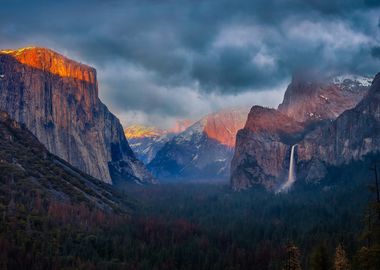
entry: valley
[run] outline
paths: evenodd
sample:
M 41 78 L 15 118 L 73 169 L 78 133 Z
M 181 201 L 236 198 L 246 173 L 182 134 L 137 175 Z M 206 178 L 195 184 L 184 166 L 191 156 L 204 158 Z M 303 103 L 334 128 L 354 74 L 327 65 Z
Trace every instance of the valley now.
M 345 270 L 380 270 L 380 2 L 368 0 L 323 0 L 291 1 L 287 0 L 119 1 L 48 1 L 0 0 L 0 270 Z

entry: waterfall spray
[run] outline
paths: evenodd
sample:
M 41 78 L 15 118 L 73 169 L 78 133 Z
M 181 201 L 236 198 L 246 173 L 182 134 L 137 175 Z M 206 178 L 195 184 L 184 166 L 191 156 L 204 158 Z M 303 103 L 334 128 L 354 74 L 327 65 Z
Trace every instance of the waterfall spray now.
M 288 178 L 287 180 L 280 189 L 279 192 L 286 191 L 288 191 L 295 181 L 296 180 L 295 171 L 295 162 L 294 157 L 296 144 L 291 147 L 290 161 L 289 166 Z

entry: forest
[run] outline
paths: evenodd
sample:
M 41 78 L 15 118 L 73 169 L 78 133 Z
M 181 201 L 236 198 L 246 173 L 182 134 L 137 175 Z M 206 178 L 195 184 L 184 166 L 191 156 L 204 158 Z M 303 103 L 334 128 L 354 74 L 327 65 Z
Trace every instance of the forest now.
M 164 183 L 148 186 L 127 185 L 121 188 L 121 195 L 128 198 L 135 205 L 130 212 L 119 213 L 103 212 L 84 203 L 63 203 L 53 200 L 39 192 L 38 187 L 25 188 L 25 182 L 1 176 L 0 203 L 1 220 L 0 227 L 0 269 L 264 269 L 379 269 L 380 247 L 379 204 L 377 200 L 374 172 L 368 168 L 371 164 L 368 160 L 329 171 L 330 179 L 321 184 L 298 184 L 291 192 L 277 195 L 258 188 L 240 192 L 233 192 L 227 183 Z

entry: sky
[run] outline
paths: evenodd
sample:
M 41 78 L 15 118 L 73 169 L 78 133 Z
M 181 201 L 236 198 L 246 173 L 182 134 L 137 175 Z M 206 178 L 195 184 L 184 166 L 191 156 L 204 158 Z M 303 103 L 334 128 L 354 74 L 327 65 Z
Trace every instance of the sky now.
M 374 76 L 380 69 L 380 0 L 178 0 L 68 0 L 64 1 L 38 0 L 0 0 L 0 48 L 18 48 L 32 45 L 51 48 L 71 58 L 95 67 L 98 73 L 100 99 L 120 118 L 124 126 L 138 123 L 166 128 L 179 119 L 197 119 L 206 114 L 227 107 L 261 105 L 275 108 L 280 102 L 294 72 L 309 70 L 321 71 L 328 74 L 351 73 Z

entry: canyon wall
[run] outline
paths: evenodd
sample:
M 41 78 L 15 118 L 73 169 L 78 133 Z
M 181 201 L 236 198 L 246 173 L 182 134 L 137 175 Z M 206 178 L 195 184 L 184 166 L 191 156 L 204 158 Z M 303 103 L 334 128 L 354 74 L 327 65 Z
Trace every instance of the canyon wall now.
M 342 164 L 353 157 L 357 158 L 375 149 L 372 145 L 376 139 L 368 135 L 377 133 L 372 127 L 371 120 L 364 117 L 361 109 L 355 113 L 360 108 L 369 102 L 364 100 L 376 100 L 368 93 L 370 84 L 369 77 L 348 75 L 325 79 L 294 76 L 293 80 L 285 92 L 284 100 L 277 110 L 254 106 L 249 114 L 245 128 L 238 132 L 236 146 L 231 168 L 231 185 L 236 191 L 256 185 L 260 185 L 270 190 L 278 190 L 287 180 L 291 148 L 295 144 L 295 168 L 299 177 L 304 178 L 308 181 L 317 181 L 325 176 L 327 164 Z M 368 123 L 370 127 L 364 128 L 364 123 Z

